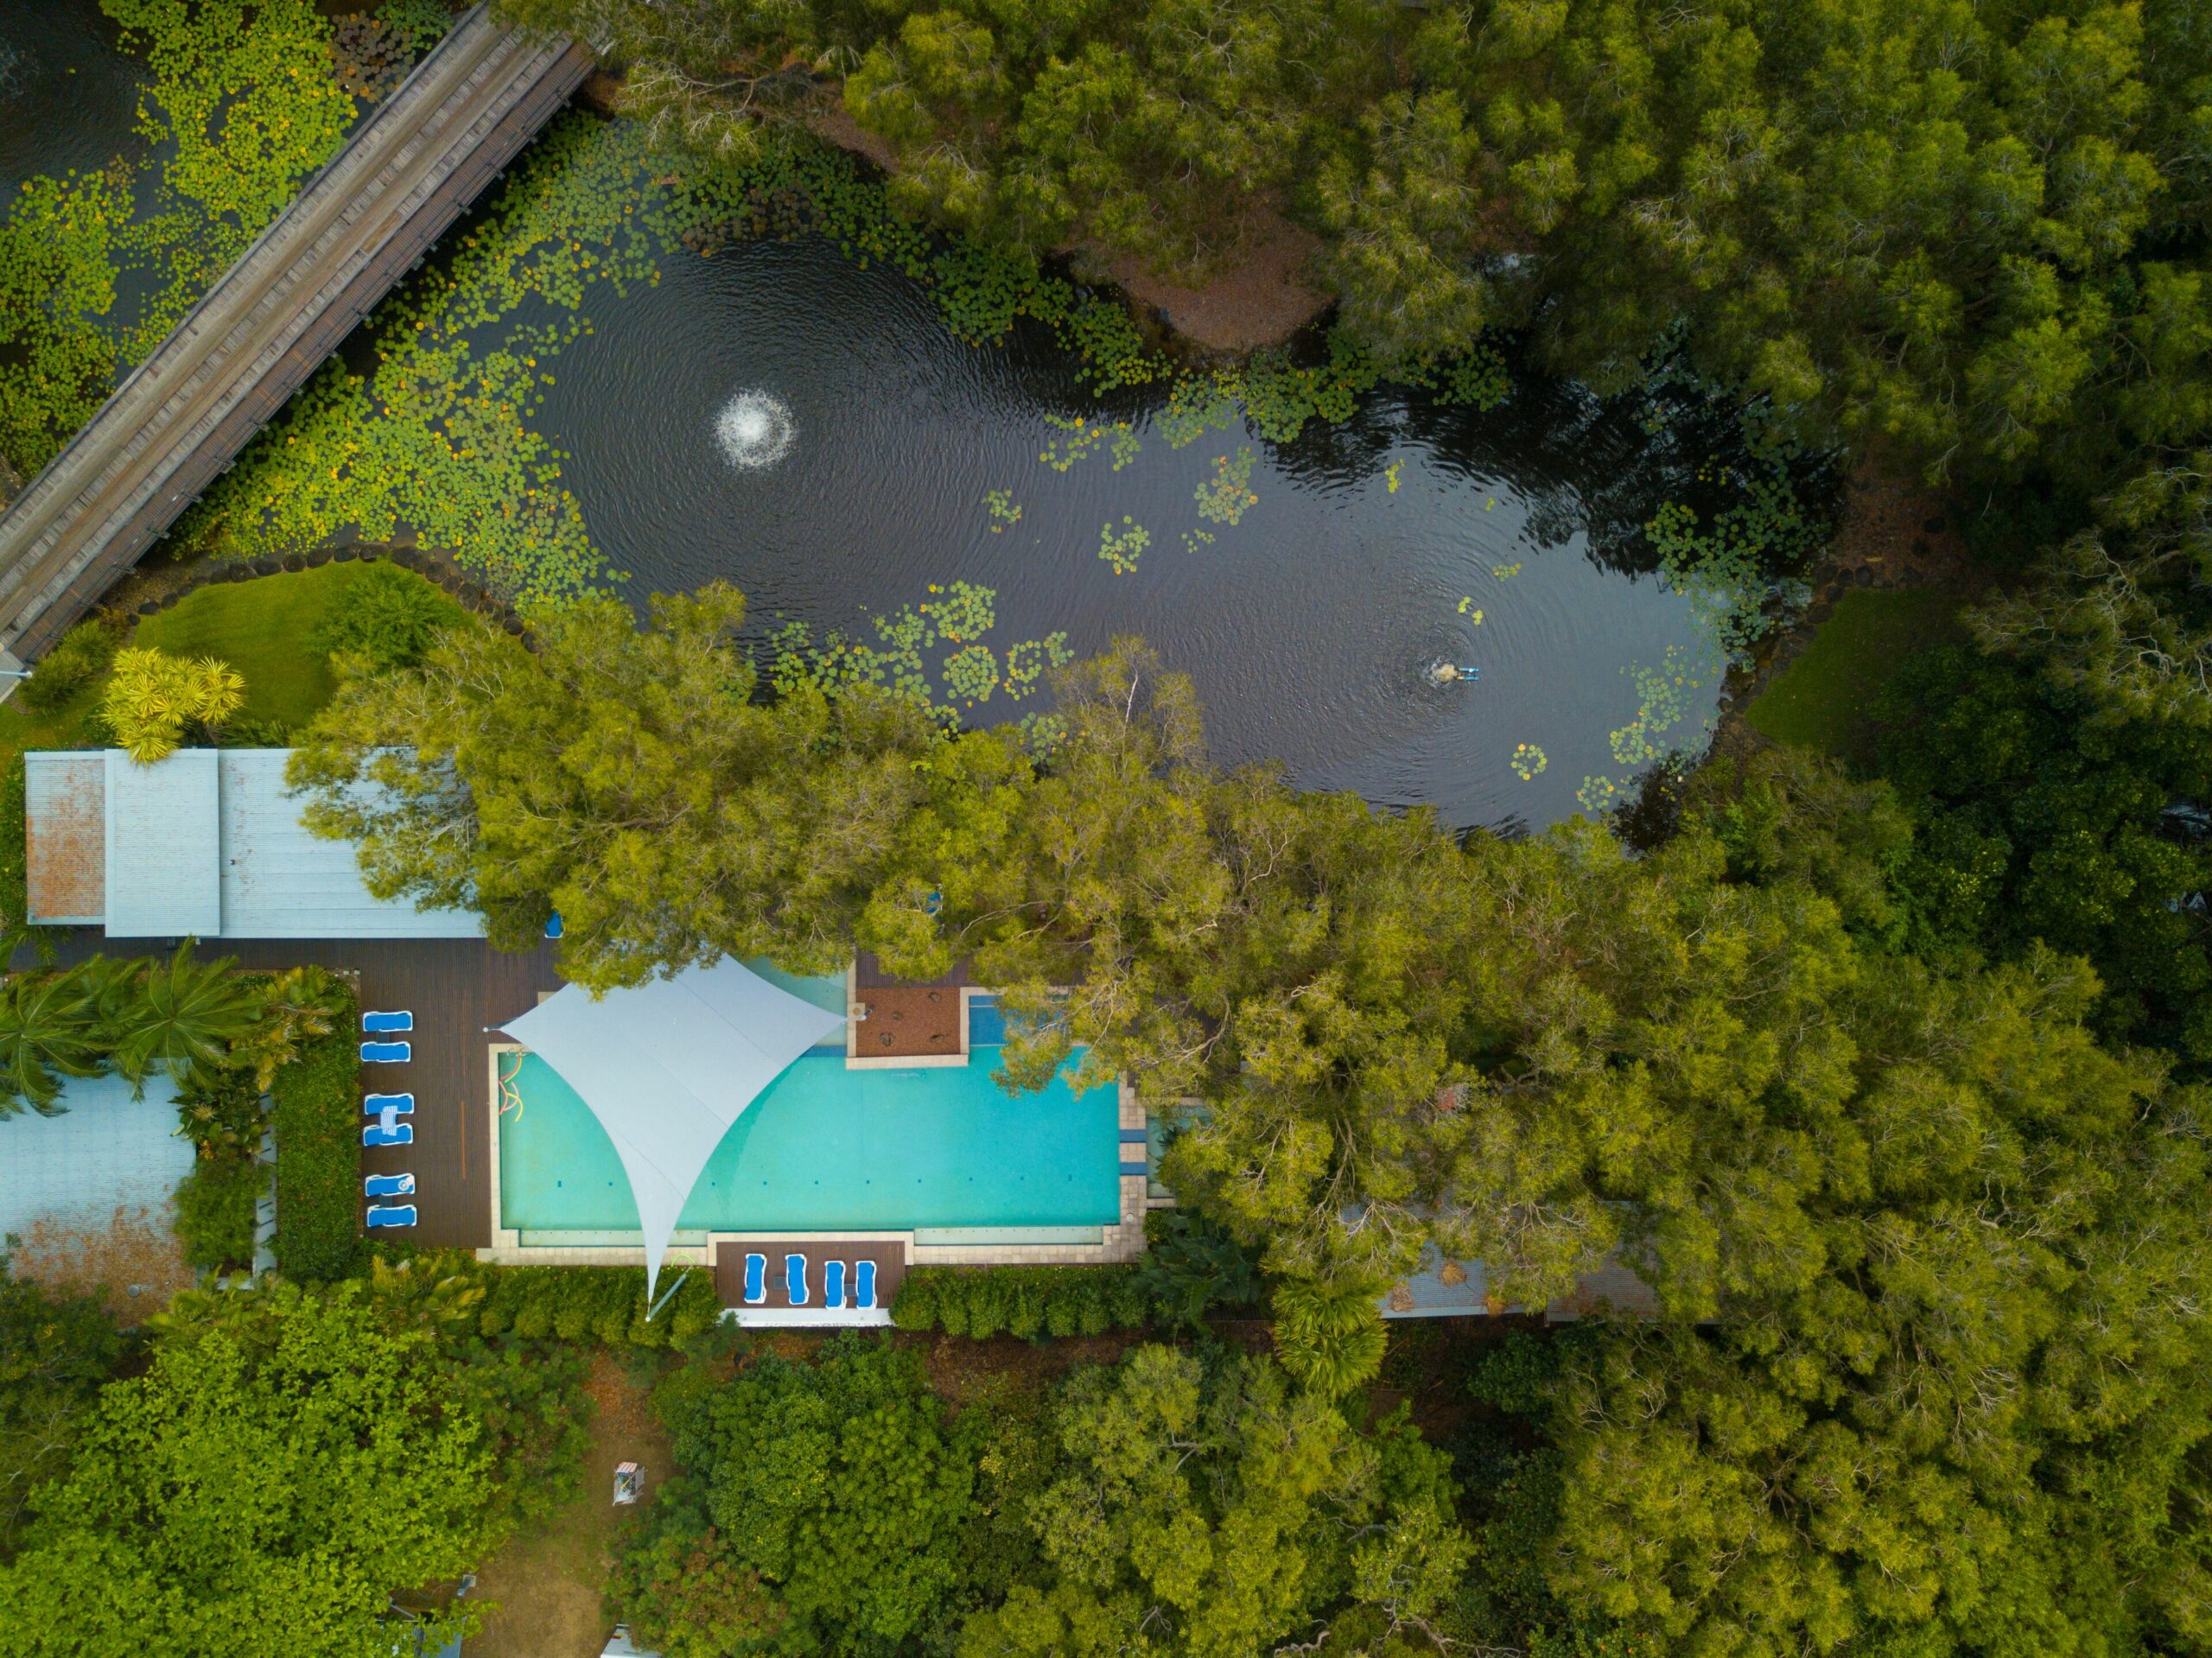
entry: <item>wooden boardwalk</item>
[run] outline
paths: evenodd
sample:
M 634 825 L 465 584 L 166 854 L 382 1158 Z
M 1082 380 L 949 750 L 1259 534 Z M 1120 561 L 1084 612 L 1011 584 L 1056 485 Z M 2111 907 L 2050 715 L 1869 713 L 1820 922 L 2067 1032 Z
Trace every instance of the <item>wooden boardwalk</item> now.
M 0 515 L 0 654 L 27 661 L 43 652 L 174 522 L 568 98 L 592 67 L 588 51 L 565 40 L 539 41 L 501 28 L 480 5 L 466 15 L 148 359 L 131 372 L 92 419 Z

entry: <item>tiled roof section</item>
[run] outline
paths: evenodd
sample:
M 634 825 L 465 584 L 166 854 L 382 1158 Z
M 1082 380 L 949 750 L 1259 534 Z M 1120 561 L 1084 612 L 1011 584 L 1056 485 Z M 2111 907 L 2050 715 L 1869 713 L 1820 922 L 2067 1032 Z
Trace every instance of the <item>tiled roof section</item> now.
M 105 759 L 99 752 L 32 752 L 25 754 L 28 921 L 42 924 L 97 924 L 105 917 Z

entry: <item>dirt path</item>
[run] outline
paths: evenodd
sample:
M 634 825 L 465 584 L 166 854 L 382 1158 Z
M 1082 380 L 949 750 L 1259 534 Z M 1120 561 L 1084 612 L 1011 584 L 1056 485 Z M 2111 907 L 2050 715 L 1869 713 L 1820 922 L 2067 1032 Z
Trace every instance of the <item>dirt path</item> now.
M 614 1540 L 621 1530 L 635 1522 L 672 1469 L 669 1445 L 652 1407 L 649 1385 L 636 1380 L 612 1354 L 596 1352 L 586 1388 L 594 1403 L 590 1447 L 578 1487 L 563 1505 L 539 1526 L 511 1540 L 480 1571 L 475 1597 L 497 1605 L 481 1635 L 467 1642 L 468 1658 L 597 1658 L 613 1623 L 601 1604 Z M 625 1460 L 639 1463 L 647 1472 L 645 1503 L 618 1509 L 611 1502 L 613 1469 Z

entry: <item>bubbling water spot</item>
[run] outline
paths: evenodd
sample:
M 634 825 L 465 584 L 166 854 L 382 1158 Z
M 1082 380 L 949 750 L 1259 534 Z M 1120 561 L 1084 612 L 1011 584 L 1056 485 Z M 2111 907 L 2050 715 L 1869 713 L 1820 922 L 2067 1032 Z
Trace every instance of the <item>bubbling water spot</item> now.
M 789 408 L 773 395 L 756 389 L 738 392 L 724 405 L 716 418 L 715 434 L 728 460 L 743 469 L 760 469 L 775 464 L 787 454 L 796 440 L 796 427 Z

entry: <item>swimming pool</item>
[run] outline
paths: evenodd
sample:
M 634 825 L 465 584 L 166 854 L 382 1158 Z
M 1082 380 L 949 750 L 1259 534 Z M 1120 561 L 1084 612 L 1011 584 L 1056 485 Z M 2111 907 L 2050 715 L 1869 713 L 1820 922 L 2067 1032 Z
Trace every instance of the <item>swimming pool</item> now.
M 678 1222 L 679 1233 L 1111 1227 L 1121 1219 L 1117 1087 L 1109 1083 L 1077 1094 L 1063 1076 L 1036 1095 L 1007 1095 L 991 1078 L 1001 1060 L 997 1045 L 976 1045 L 966 1065 L 851 1070 L 841 1052 L 817 1051 L 802 1057 L 756 1099 L 716 1148 Z M 499 1226 L 535 1235 L 633 1233 L 640 1223 L 617 1152 L 588 1106 L 543 1059 L 501 1057 L 523 1108 L 499 1120 Z

